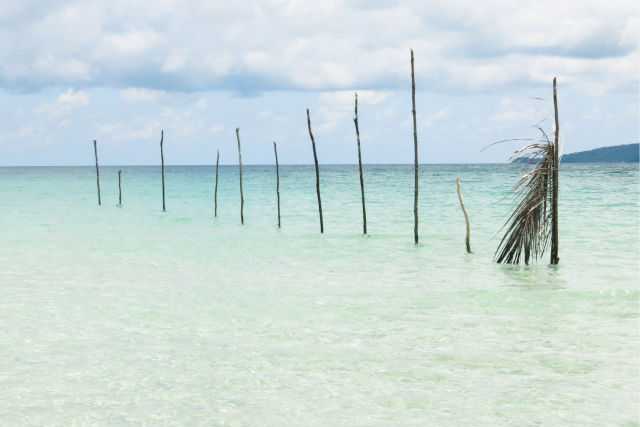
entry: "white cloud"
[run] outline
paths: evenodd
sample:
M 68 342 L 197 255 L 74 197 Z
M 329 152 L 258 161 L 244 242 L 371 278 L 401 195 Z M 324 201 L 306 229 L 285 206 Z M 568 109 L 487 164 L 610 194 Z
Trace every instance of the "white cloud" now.
M 368 160 L 402 162 L 410 158 L 412 146 L 399 142 L 411 137 L 409 47 L 416 51 L 416 90 L 426 92 L 417 97 L 419 126 L 433 136 L 446 133 L 454 142 L 478 144 L 516 135 L 553 108 L 532 100 L 531 96 L 551 97 L 551 78 L 558 76 L 562 125 L 570 141 L 637 141 L 638 94 L 638 10 L 634 0 L 583 0 L 578 7 L 570 0 L 509 1 L 431 0 L 426 8 L 424 0 L 325 0 L 319 3 L 297 0 L 249 0 L 241 2 L 186 0 L 113 0 L 40 2 L 29 0 L 0 6 L 0 82 L 6 113 L 0 140 L 27 146 L 53 141 L 67 148 L 83 138 L 126 143 L 128 156 L 139 149 L 137 161 L 147 162 L 144 147 L 156 146 L 163 127 L 171 144 L 197 144 L 211 138 L 213 133 L 231 130 L 229 135 L 219 134 L 220 144 L 234 144 L 232 129 L 241 125 L 247 132 L 247 141 L 274 138 L 282 142 L 283 155 L 291 162 L 309 162 L 304 107 L 310 107 L 313 128 L 322 142 L 323 160 L 351 161 L 344 148 L 347 140 L 352 148 L 354 91 L 358 91 L 363 139 Z M 590 108 L 596 104 L 608 126 L 595 129 Z M 194 154 L 185 149 L 183 158 L 201 162 L 204 145 Z M 443 161 L 461 161 L 462 150 L 457 149 Z M 246 154 L 260 156 L 260 144 Z M 448 149 L 444 144 L 432 151 Z M 477 161 L 475 155 L 464 160 Z
M 167 90 L 222 89 L 243 92 L 271 90 L 349 90 L 353 88 L 394 89 L 406 86 L 408 78 L 408 48 L 416 50 L 416 75 L 419 89 L 453 92 L 483 91 L 523 84 L 537 86 L 548 83 L 554 75 L 586 93 L 594 89 L 603 93 L 631 89 L 637 82 L 639 16 L 634 0 L 584 0 L 578 8 L 572 0 L 531 2 L 508 1 L 434 0 L 426 8 L 422 0 L 357 2 L 334 0 L 319 2 L 280 0 L 240 2 L 186 0 L 182 2 L 141 0 L 136 2 L 121 0 L 86 2 L 63 0 L 47 7 L 37 2 L 6 8 L 0 57 L 0 85 L 32 88 L 56 85 L 133 86 Z
M 269 121 L 283 122 L 291 120 L 289 119 L 291 118 L 276 114 L 269 110 L 263 110 L 259 112 L 258 116 L 262 119 L 271 120 Z
M 524 99 L 515 99 L 511 97 L 503 97 L 500 101 L 500 110 L 491 116 L 491 120 L 501 123 L 505 123 L 517 121 L 522 121 L 528 124 L 533 125 L 542 120 L 548 119 L 550 117 L 547 110 L 553 105 L 548 100 L 537 98 L 539 99 L 522 98 Z
M 94 125 L 94 129 L 99 136 L 107 136 L 109 141 L 133 141 L 148 140 L 156 136 L 159 142 L 160 132 L 163 123 L 156 119 L 145 117 L 137 117 L 130 120 L 112 123 L 101 123 Z
M 206 130 L 207 123 L 202 106 L 207 104 L 203 98 L 194 99 L 192 103 L 185 104 L 181 96 L 175 94 L 173 97 L 169 96 L 168 101 L 173 105 L 163 106 L 154 114 L 142 110 L 139 114 L 116 121 L 107 121 L 99 122 L 93 125 L 93 130 L 99 135 L 104 135 L 113 141 L 159 141 L 161 129 L 165 134 L 165 139 L 171 139 L 174 144 L 181 144 L 188 143 L 193 136 Z M 129 88 L 130 92 L 122 91 L 120 96 L 123 96 L 123 92 L 129 93 L 133 102 L 149 102 L 150 99 L 154 99 L 155 92 L 149 94 L 144 90 Z M 216 128 L 223 125 L 216 125 L 207 129 L 216 132 L 223 128 Z
M 427 127 L 432 127 L 434 123 L 443 119 L 449 116 L 450 112 L 449 108 L 445 108 L 429 116 L 425 119 L 421 121 L 422 126 Z
M 348 91 L 339 91 L 323 92 L 318 95 L 318 101 L 322 104 L 318 111 L 320 119 L 317 126 L 317 129 L 324 132 L 333 130 L 342 123 L 350 123 L 354 113 L 355 95 L 356 91 Z M 359 107 L 366 105 L 375 105 L 381 103 L 391 95 L 391 91 L 383 91 L 364 90 L 357 91 Z M 313 110 L 311 113 L 313 118 Z
M 492 116 L 492 120 L 500 122 L 523 121 L 523 120 L 533 122 L 536 120 L 537 114 L 537 110 L 530 108 L 520 109 L 507 111 L 503 111 Z
M 371 90 L 351 91 L 346 90 L 342 91 L 334 91 L 321 93 L 318 98 L 322 102 L 326 104 L 336 104 L 342 107 L 347 106 L 353 107 L 355 99 L 355 93 L 358 93 L 358 100 L 359 104 L 364 104 L 373 105 L 378 104 L 388 98 L 390 95 L 390 91 L 375 91 Z
M 163 61 L 161 70 L 164 72 L 177 72 L 184 68 L 184 67 L 187 62 L 187 57 L 183 53 L 179 52 L 173 52 Z
M 125 102 L 130 103 L 149 103 L 157 101 L 158 98 L 164 94 L 164 92 L 159 90 L 154 90 L 142 88 L 128 88 L 120 91 L 120 96 Z
M 38 105 L 33 109 L 33 113 L 38 116 L 45 116 L 50 119 L 64 119 L 71 115 L 74 108 L 81 106 L 85 106 L 89 104 L 89 97 L 84 91 L 74 91 L 73 89 L 69 89 L 64 92 L 60 93 L 55 101 L 51 102 L 44 102 Z
M 196 106 L 197 108 L 201 110 L 205 110 L 207 107 L 207 103 L 205 99 L 203 98 L 201 98 L 197 101 Z
M 67 91 L 59 95 L 58 101 L 69 104 L 74 105 L 87 105 L 89 102 L 89 98 L 84 91 L 75 91 L 72 89 L 68 89 Z
M 132 55 L 138 55 L 153 47 L 154 42 L 158 39 L 158 35 L 153 31 L 131 31 L 123 33 L 107 34 L 103 37 L 103 44 L 102 48 L 110 50 L 113 54 Z
M 92 75 L 91 69 L 92 65 L 88 62 L 71 57 L 65 56 L 55 56 L 49 53 L 42 53 L 44 54 L 33 59 L 31 63 L 11 63 L 2 67 L 7 71 L 6 73 L 11 79 L 33 81 L 34 84 L 41 84 L 42 81 L 56 85 L 69 83 L 78 84 L 90 82 Z
M 593 120 L 598 119 L 600 118 L 602 114 L 598 106 L 593 106 L 587 111 L 582 114 L 582 118 L 586 120 Z
M 60 129 L 61 128 L 68 128 L 72 123 L 73 122 L 69 119 L 62 119 L 56 126 L 56 128 Z

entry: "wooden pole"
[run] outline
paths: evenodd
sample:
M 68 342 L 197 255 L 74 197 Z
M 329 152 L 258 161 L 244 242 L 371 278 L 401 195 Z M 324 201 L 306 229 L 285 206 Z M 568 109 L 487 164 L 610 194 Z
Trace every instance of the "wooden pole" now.
M 276 179 L 277 177 L 276 185 L 277 201 L 278 223 L 278 228 L 281 228 L 280 204 L 279 180 L 279 168 L 277 150 L 277 145 L 275 141 L 273 142 L 274 148 L 275 159 L 276 167 Z
M 98 164 L 97 145 L 97 141 L 93 139 L 95 158 L 96 168 L 97 188 L 98 200 L 98 204 L 101 205 L 100 185 L 99 180 L 99 169 Z
M 459 198 L 460 204 L 465 218 L 466 228 L 466 235 L 465 237 L 466 249 L 468 253 L 471 253 L 470 240 L 470 223 L 467 211 L 464 204 L 461 189 L 460 179 L 458 178 L 456 179 L 457 187 L 457 191 Z
M 165 201 L 165 187 L 164 170 L 164 166 L 163 145 L 163 130 L 161 130 L 161 139 L 160 143 L 161 153 L 161 164 L 162 186 L 162 196 L 163 212 L 167 211 L 166 210 Z
M 559 128 L 558 107 L 557 98 L 556 77 L 553 78 L 553 90 L 554 110 L 555 122 L 554 143 L 553 152 L 554 156 L 553 163 L 553 174 L 552 213 L 552 225 L 551 258 L 550 263 L 554 265 L 558 264 L 559 260 L 558 248 L 559 244 L 558 239 L 558 188 L 560 156 L 559 155 Z
M 414 215 L 414 238 L 416 245 L 419 241 L 418 232 L 418 174 L 419 170 L 418 155 L 418 147 L 417 128 L 416 117 L 415 94 L 414 62 L 414 53 L 411 48 L 411 67 L 412 89 L 412 109 L 413 121 L 414 143 Z
M 122 206 L 122 199 L 121 182 L 121 170 L 118 170 L 118 179 L 119 197 L 119 206 Z
M 367 226 L 366 213 L 365 200 L 364 185 L 362 169 L 361 150 L 360 138 L 359 134 L 358 113 L 358 100 L 357 93 L 355 93 L 355 114 L 354 121 L 357 138 L 358 153 L 359 167 L 359 173 L 361 192 L 362 205 L 363 217 L 363 234 L 367 234 Z
M 217 217 L 217 199 L 218 179 L 219 159 L 219 150 L 217 151 L 216 170 L 216 178 L 215 182 L 214 199 L 214 217 Z
M 241 211 L 240 209 L 241 217 L 241 224 L 244 224 L 243 210 L 244 202 L 243 194 L 242 179 L 242 168 L 241 149 L 239 133 L 239 128 L 236 128 L 236 133 L 238 146 L 239 166 L 239 181 L 240 185 L 241 207 Z
M 314 157 L 316 177 L 316 186 L 318 203 L 320 224 L 320 232 L 322 233 L 324 232 L 323 221 L 322 206 L 321 202 L 320 187 L 319 172 L 315 141 L 312 133 L 310 119 L 309 109 L 307 107 L 307 113 L 308 129 L 312 145 Z

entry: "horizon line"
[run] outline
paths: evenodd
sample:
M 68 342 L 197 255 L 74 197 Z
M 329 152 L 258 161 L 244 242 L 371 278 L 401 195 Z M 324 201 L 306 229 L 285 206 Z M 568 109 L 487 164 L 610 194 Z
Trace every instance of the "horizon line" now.
M 35 164 L 33 165 L 0 165 L 0 168 L 17 167 L 95 167 L 95 164 L 67 165 L 63 164 L 41 165 Z M 419 165 L 429 166 L 446 165 L 488 165 L 513 164 L 507 160 L 506 162 L 487 162 L 465 163 L 419 163 Z M 100 164 L 99 167 L 161 167 L 161 164 Z M 363 163 L 363 166 L 413 166 L 413 163 Z M 319 166 L 357 166 L 357 163 L 320 163 Z M 193 166 L 202 167 L 215 166 L 215 164 L 165 164 L 165 166 Z M 314 166 L 314 163 L 280 163 L 280 166 Z M 275 163 L 254 163 L 247 164 L 243 163 L 243 166 L 275 166 Z M 222 164 L 221 162 L 220 166 L 238 166 L 238 163 Z

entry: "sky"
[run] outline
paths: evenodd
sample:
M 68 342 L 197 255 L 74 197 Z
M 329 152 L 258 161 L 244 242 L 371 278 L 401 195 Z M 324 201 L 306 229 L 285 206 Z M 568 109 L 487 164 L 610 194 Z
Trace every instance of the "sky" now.
M 280 163 L 312 164 L 313 156 L 305 115 L 308 107 L 320 163 L 357 163 L 357 149 L 353 115 L 354 92 L 358 95 L 363 163 L 413 163 L 410 49 L 415 51 L 417 122 L 420 163 L 478 163 L 507 161 L 522 142 L 508 142 L 482 150 L 495 141 L 512 138 L 537 138 L 536 123 L 552 133 L 552 79 L 557 76 L 561 136 L 564 153 L 639 141 L 640 61 L 640 7 L 635 0 L 532 1 L 382 0 L 246 0 L 242 1 L 104 0 L 5 0 L 0 7 L 0 165 L 89 165 L 94 162 L 92 141 L 97 139 L 101 165 L 151 165 L 159 163 L 159 139 L 163 128 L 166 164 L 214 164 L 218 149 L 222 165 L 237 163 L 236 128 L 240 128 L 243 164 L 273 164 L 273 141 L 277 141 Z

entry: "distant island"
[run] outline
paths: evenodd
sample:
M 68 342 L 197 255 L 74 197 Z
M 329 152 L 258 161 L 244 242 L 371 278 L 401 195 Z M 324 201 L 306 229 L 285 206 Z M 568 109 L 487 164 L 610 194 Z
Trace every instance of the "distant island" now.
M 636 144 L 631 144 L 603 147 L 590 150 L 567 154 L 562 156 L 562 162 L 567 163 L 605 163 L 626 162 L 630 163 L 634 162 L 639 163 L 640 143 L 634 143 Z
M 640 158 L 640 143 L 629 144 L 597 148 L 595 149 L 562 155 L 561 163 L 619 163 L 623 162 L 628 163 L 638 163 Z M 528 160 L 521 158 L 516 158 L 511 163 L 522 163 Z

